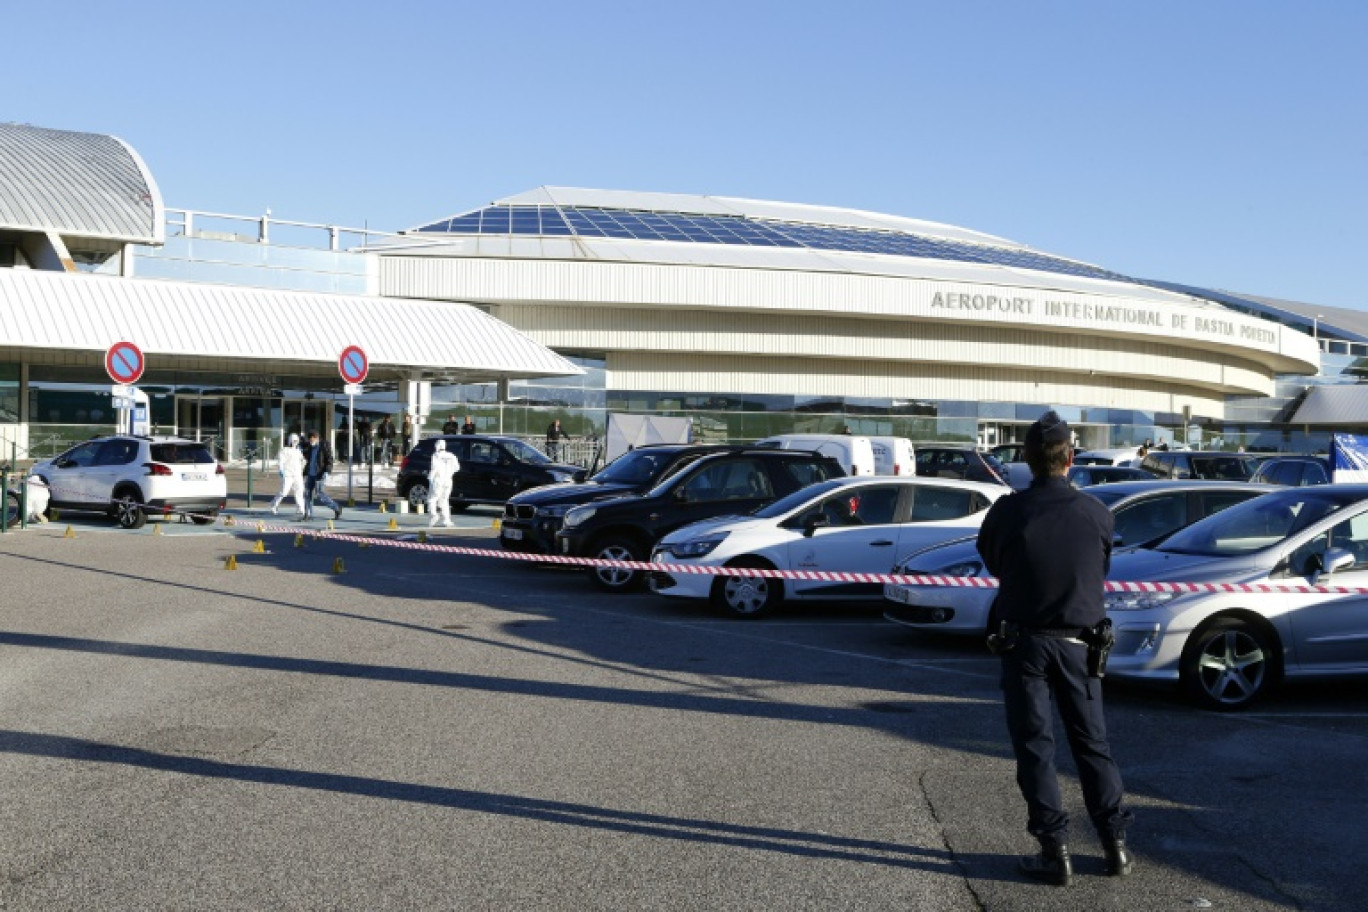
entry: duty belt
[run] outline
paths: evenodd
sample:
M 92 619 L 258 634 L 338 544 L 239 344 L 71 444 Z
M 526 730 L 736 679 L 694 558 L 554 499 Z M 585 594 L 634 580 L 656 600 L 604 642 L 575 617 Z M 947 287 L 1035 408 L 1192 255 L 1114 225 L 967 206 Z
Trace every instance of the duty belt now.
M 1031 635 L 1063 639 L 1080 639 L 1089 629 L 1080 627 L 1060 628 L 1029 628 L 1022 628 Z

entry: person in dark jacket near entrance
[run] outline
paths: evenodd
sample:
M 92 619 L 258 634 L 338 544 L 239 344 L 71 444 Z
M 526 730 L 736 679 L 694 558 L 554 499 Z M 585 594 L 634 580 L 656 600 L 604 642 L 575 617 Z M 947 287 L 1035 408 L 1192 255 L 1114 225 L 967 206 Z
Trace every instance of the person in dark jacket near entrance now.
M 1103 605 L 1104 583 L 1110 564 L 1114 517 L 1099 500 L 1070 486 L 1065 475 L 1073 460 L 1069 425 L 1051 409 L 1028 429 L 1023 453 L 1034 478 L 1027 489 L 997 500 L 985 518 L 976 544 L 988 570 L 1000 581 L 993 617 L 1000 626 L 988 644 L 1002 659 L 1002 684 L 1008 729 L 1016 759 L 1017 781 L 1028 808 L 1027 829 L 1040 843 L 1041 853 L 1020 858 L 1020 871 L 1035 879 L 1067 886 L 1073 873 L 1069 846 L 1069 816 L 1063 806 L 1054 759 L 1052 696 L 1061 717 L 1078 772 L 1089 817 L 1102 842 L 1109 875 L 1129 875 L 1134 863 L 1126 845 L 1126 830 L 1133 816 L 1123 805 L 1123 784 L 1107 740 L 1100 677 L 1105 665 L 1105 649 L 1089 663 L 1089 652 L 1110 632 Z

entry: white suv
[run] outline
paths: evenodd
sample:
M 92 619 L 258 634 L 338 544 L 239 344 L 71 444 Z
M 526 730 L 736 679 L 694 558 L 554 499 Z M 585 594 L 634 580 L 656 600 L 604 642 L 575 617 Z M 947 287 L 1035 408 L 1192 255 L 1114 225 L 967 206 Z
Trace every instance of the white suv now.
M 226 505 L 226 475 L 204 443 L 177 437 L 148 437 L 119 435 L 93 438 L 70 449 L 52 459 L 34 464 L 32 471 L 47 483 L 51 492 L 50 508 L 109 513 L 124 529 L 141 528 L 149 515 L 187 514 L 196 524 L 209 524 Z

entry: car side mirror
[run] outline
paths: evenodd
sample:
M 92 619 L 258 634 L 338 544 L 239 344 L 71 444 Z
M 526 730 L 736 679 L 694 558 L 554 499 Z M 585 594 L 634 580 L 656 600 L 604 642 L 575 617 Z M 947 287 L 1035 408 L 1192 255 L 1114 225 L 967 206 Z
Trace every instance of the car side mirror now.
M 802 524 L 804 537 L 810 537 L 814 534 L 816 529 L 829 526 L 830 524 L 828 517 L 820 513 L 814 513 L 804 517 Z
M 1332 547 L 1323 554 L 1313 555 L 1308 562 L 1309 575 L 1312 585 L 1317 585 L 1322 578 L 1331 576 L 1336 572 L 1353 567 L 1356 563 L 1356 558 L 1351 552 L 1344 548 Z
M 1112 544 L 1113 548 L 1118 548 L 1124 546 L 1124 540 L 1121 533 L 1114 533 L 1112 537 Z
M 677 488 L 672 492 L 672 496 L 675 501 L 682 503 L 688 502 L 689 498 L 688 491 L 682 486 Z

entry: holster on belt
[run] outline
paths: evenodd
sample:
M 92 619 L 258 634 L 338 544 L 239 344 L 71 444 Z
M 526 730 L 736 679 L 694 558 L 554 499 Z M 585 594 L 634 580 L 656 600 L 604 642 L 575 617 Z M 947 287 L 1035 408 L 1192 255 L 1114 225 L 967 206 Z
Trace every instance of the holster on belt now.
M 1105 618 L 1092 628 L 1085 628 L 1079 636 L 1087 646 L 1087 663 L 1089 677 L 1104 678 L 1109 654 L 1116 641 L 1111 618 Z
M 1009 652 L 1016 647 L 1021 633 L 1019 626 L 1007 620 L 1001 620 L 996 631 L 987 636 L 987 647 L 992 654 L 1000 656 Z

